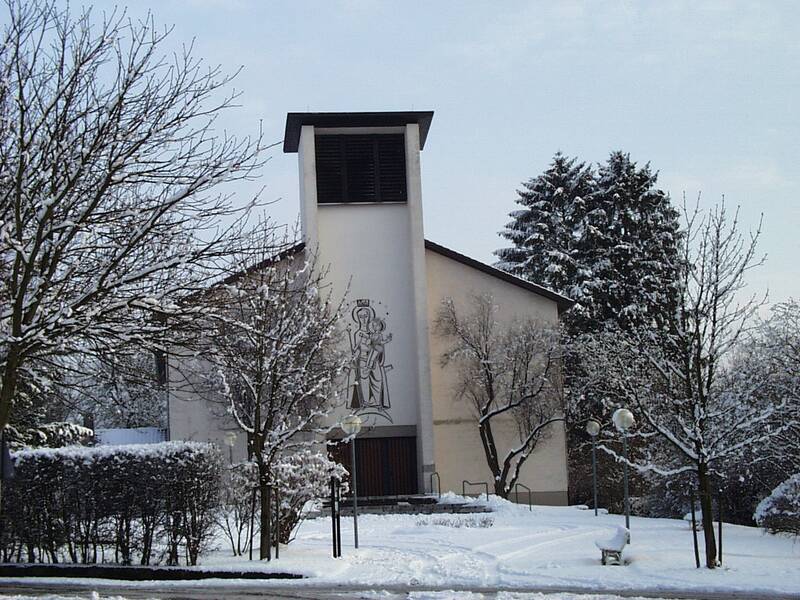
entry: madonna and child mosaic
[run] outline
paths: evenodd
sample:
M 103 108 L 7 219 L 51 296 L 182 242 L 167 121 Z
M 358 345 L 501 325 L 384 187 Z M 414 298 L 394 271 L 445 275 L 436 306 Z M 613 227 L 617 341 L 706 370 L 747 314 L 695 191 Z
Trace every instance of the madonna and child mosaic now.
M 383 417 L 391 422 L 389 411 L 391 403 L 387 377 L 387 373 L 393 369 L 392 365 L 386 363 L 386 346 L 392 341 L 392 334 L 386 332 L 388 313 L 382 304 L 368 299 L 358 299 L 350 305 L 351 322 L 347 326 L 351 357 L 347 372 L 347 400 L 348 408 L 362 415 L 374 415 Z

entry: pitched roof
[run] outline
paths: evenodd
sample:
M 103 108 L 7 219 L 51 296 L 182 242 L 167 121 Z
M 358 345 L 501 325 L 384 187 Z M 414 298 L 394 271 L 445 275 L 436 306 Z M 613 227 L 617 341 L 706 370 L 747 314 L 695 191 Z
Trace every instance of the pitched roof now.
M 496 278 L 556 302 L 559 312 L 563 312 L 574 305 L 574 301 L 545 287 L 501 270 L 486 264 L 426 239 L 425 248 Z M 249 273 L 294 255 L 305 249 L 305 243 L 301 242 L 286 249 L 272 257 L 231 274 L 216 283 L 212 287 L 230 284 Z
M 574 301 L 543 286 L 539 285 L 486 264 L 426 239 L 425 248 L 463 264 L 476 269 L 511 284 L 549 299 L 557 303 L 559 312 L 563 312 L 574 305 Z

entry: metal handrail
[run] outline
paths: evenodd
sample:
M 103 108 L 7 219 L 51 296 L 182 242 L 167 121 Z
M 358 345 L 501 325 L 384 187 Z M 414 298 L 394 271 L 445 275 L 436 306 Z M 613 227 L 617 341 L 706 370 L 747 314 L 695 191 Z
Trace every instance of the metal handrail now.
M 519 495 L 518 488 L 521 487 L 528 491 L 528 497 L 529 511 L 532 511 L 532 493 L 529 487 L 525 485 L 520 483 L 516 483 L 515 488 L 515 494 L 518 503 L 519 499 Z
M 462 496 L 466 497 L 466 485 L 475 486 L 484 486 L 485 490 L 486 500 L 487 502 L 489 499 L 489 490 L 487 482 L 471 482 L 466 480 L 462 480 Z
M 438 497 L 441 498 L 441 483 L 440 476 L 437 471 L 435 471 L 430 474 L 430 490 L 432 494 L 433 492 L 433 477 L 435 476 L 437 479 L 437 485 Z

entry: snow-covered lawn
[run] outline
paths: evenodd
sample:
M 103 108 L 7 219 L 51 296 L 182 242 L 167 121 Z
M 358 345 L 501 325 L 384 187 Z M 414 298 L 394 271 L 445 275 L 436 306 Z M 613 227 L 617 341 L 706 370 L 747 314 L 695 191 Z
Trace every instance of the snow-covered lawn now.
M 420 589 L 409 597 L 418 599 L 483 598 L 482 591 L 506 588 L 510 592 L 497 597 L 506 599 L 572 600 L 578 592 L 594 593 L 593 600 L 616 598 L 615 592 L 658 594 L 662 592 L 717 593 L 732 592 L 766 598 L 776 594 L 800 596 L 800 545 L 787 538 L 765 534 L 759 529 L 725 524 L 723 530 L 723 567 L 715 570 L 695 569 L 690 525 L 683 520 L 631 518 L 632 544 L 623 551 L 627 566 L 601 566 L 596 540 L 609 539 L 625 518 L 619 515 L 594 516 L 593 511 L 570 507 L 526 507 L 491 498 L 494 513 L 459 515 L 363 515 L 359 518 L 360 550 L 353 549 L 352 518 L 342 518 L 343 558 L 331 558 L 331 523 L 328 517 L 303 522 L 295 541 L 281 549 L 280 559 L 267 563 L 231 557 L 224 543 L 202 562 L 205 569 L 277 571 L 300 573 L 310 578 L 302 580 L 210 580 L 186 582 L 158 582 L 158 590 L 178 586 L 250 588 L 309 586 L 328 591 L 346 587 L 380 590 Z M 80 580 L 99 590 L 144 587 L 152 589 L 155 582 L 105 582 Z M 48 585 L 54 591 L 74 580 L 16 580 Z M 550 590 L 568 592 L 551 595 L 533 594 Z
M 407 600 L 486 600 L 490 598 L 494 600 L 655 600 L 652 598 L 610 596 L 606 594 L 549 594 L 517 592 L 501 592 L 489 595 L 485 594 L 450 590 L 451 591 L 425 592 L 411 592 L 403 597 Z M 59 594 L 51 594 L 44 596 L 26 596 L 18 595 L 8 596 L 0 595 L 1 600 L 129 600 L 122 596 L 108 596 L 95 592 L 87 594 L 63 596 Z M 365 600 L 392 600 L 398 596 L 389 596 L 384 592 L 363 592 L 358 594 L 358 598 Z
M 764 534 L 760 529 L 726 524 L 723 528 L 723 567 L 717 570 L 695 569 L 691 526 L 682 520 L 631 518 L 631 543 L 623 554 L 628 566 L 602 566 L 595 540 L 609 538 L 625 518 L 618 515 L 594 516 L 593 511 L 569 507 L 535 506 L 532 513 L 527 508 L 492 498 L 496 513 L 474 516 L 472 525 L 478 525 L 485 515 L 494 521 L 490 527 L 455 527 L 429 524 L 434 519 L 464 520 L 464 516 L 362 515 L 359 519 L 360 549 L 352 548 L 352 518 L 342 518 L 343 558 L 331 558 L 331 521 L 326 517 L 303 522 L 295 541 L 281 549 L 280 559 L 267 566 L 226 557 L 224 548 L 204 560 L 205 566 L 271 569 L 303 573 L 313 577 L 315 585 L 323 583 L 385 586 L 400 585 L 471 588 L 551 588 L 599 592 L 605 590 L 679 590 L 777 592 L 800 594 L 800 545 L 787 538 Z

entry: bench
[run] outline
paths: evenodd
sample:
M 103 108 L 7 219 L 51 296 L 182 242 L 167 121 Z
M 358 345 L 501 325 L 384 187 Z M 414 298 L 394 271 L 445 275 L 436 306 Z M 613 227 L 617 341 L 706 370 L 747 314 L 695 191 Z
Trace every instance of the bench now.
M 695 517 L 695 531 L 702 531 L 703 527 L 702 520 L 702 511 L 697 509 Z M 692 524 L 692 516 L 690 512 L 683 516 L 683 521 L 687 522 L 691 530 Z
M 596 546 L 601 550 L 602 556 L 601 561 L 602 565 L 622 565 L 622 554 L 624 547 L 630 542 L 630 533 L 626 527 L 618 526 L 613 536 L 607 540 L 601 540 L 595 541 Z

